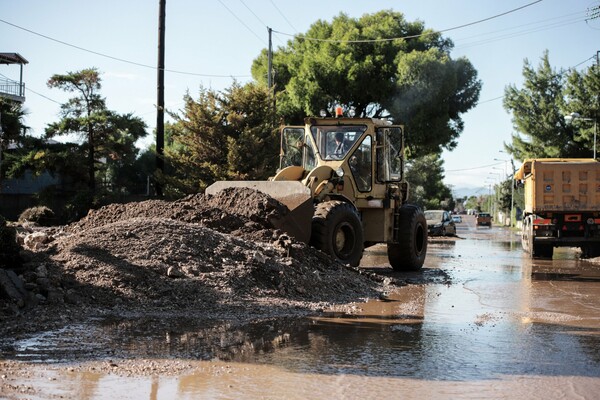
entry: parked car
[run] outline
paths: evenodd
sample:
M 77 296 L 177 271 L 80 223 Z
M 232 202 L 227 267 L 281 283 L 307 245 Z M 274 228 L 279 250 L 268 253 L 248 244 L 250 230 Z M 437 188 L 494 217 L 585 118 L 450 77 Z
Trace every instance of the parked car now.
M 428 227 L 428 232 L 430 236 L 437 236 L 456 235 L 456 228 L 455 223 L 450 216 L 449 212 L 444 210 L 428 210 L 424 212 Z
M 491 227 L 492 225 L 492 218 L 490 214 L 488 213 L 478 213 L 476 217 L 476 223 L 479 227 L 479 225 L 483 226 L 487 226 Z
M 458 223 L 462 223 L 462 217 L 459 215 L 452 215 L 452 218 L 453 222 Z

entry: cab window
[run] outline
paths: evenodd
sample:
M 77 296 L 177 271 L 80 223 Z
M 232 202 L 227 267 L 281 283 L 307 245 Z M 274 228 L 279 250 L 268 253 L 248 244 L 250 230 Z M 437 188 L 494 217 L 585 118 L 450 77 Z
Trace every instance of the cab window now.
M 389 127 L 381 127 L 377 129 L 377 180 L 381 182 L 402 181 L 403 159 L 403 137 L 402 128 L 397 126 L 391 126 Z
M 372 141 L 371 136 L 366 136 L 361 143 L 351 155 L 349 160 L 349 164 L 355 183 L 356 181 L 357 189 L 361 192 L 368 192 L 372 190 Z
M 367 127 L 363 125 L 312 125 L 311 132 L 314 141 L 317 147 L 317 151 L 322 160 L 328 161 L 344 159 L 359 137 L 366 131 Z

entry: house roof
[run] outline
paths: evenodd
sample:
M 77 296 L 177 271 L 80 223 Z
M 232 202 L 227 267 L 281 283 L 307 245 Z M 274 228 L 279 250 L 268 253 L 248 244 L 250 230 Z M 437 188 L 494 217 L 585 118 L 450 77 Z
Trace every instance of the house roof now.
M 16 53 L 0 52 L 0 64 L 28 64 L 28 61 L 23 57 L 20 54 Z

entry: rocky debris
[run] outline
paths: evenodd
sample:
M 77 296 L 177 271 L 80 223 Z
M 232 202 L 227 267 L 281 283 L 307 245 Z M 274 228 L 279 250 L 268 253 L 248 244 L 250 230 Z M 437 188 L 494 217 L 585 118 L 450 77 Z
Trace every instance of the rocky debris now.
M 12 270 L 0 269 L 0 296 L 9 299 L 8 307 L 15 311 L 26 306 L 30 299 L 30 293 L 26 290 L 24 281 Z
M 223 233 L 254 233 L 263 229 L 273 229 L 272 219 L 284 217 L 289 211 L 286 206 L 264 193 L 248 188 L 229 188 L 217 193 L 213 196 L 200 194 L 191 195 L 176 201 L 149 200 L 137 203 L 119 204 L 112 204 L 97 210 L 93 210 L 82 220 L 67 227 L 67 232 L 72 233 L 126 219 L 135 218 L 152 218 L 156 217 L 165 218 L 191 223 L 197 223 Z
M 40 305 L 83 309 L 140 311 L 159 310 L 199 312 L 210 313 L 215 310 L 226 312 L 227 307 L 243 307 L 249 314 L 265 308 L 314 311 L 332 304 L 339 304 L 377 297 L 384 287 L 397 283 L 339 264 L 320 251 L 298 242 L 273 227 L 272 221 L 286 215 L 288 209 L 270 196 L 252 189 L 236 188 L 223 191 L 214 196 L 194 195 L 172 202 L 155 200 L 124 204 L 113 204 L 90 212 L 85 218 L 69 226 L 46 228 L 27 226 L 19 226 L 19 240 L 28 251 L 24 268 L 18 272 L 26 290 Z M 15 300 L 3 295 L 0 299 L 0 315 L 13 315 Z
M 21 266 L 22 260 L 20 253 L 20 247 L 17 242 L 16 237 L 16 230 L 13 226 L 9 226 L 4 218 L 0 215 L 0 268 L 17 268 Z

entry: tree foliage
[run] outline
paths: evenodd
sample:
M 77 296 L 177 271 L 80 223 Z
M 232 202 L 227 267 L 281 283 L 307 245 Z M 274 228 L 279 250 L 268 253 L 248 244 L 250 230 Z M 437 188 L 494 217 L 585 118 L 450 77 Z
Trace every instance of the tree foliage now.
M 21 103 L 13 101 L 0 97 L 0 139 L 3 140 L 5 144 L 11 141 L 18 141 L 24 134 L 27 128 L 24 124 L 23 120 L 25 116 L 25 111 L 23 108 Z
M 23 122 L 25 114 L 21 103 L 2 98 L 0 96 L 0 181 L 5 175 L 5 168 L 2 164 L 5 153 L 10 143 L 20 143 L 24 135 L 25 135 L 26 127 Z
M 463 58 L 453 60 L 449 55 L 454 44 L 437 33 L 426 29 L 421 21 L 408 22 L 400 12 L 383 11 L 373 14 L 366 14 L 356 20 L 342 13 L 329 22 L 320 20 L 313 24 L 305 34 L 300 34 L 273 53 L 273 64 L 279 113 L 290 123 L 299 123 L 305 115 L 318 115 L 320 109 L 331 110 L 337 103 L 347 109 L 353 108 L 358 116 L 391 118 L 394 122 L 404 124 L 411 135 L 411 151 L 417 156 L 454 148 L 463 126 L 461 115 L 473 107 L 478 100 L 481 84 L 471 63 Z M 267 69 L 267 55 L 264 51 L 253 63 L 253 75 L 256 80 L 265 82 Z
M 19 147 L 7 154 L 6 165 L 9 176 L 15 178 L 21 177 L 28 171 L 36 175 L 47 173 L 59 178 L 59 184 L 47 188 L 38 195 L 39 204 L 50 206 L 59 198 L 65 206 L 62 210 L 53 209 L 63 221 L 74 220 L 86 214 L 90 207 L 100 206 L 114 200 L 118 200 L 138 189 L 140 181 L 146 181 L 135 169 L 138 150 L 135 146 L 135 141 L 146 135 L 146 125 L 141 119 L 129 114 L 119 114 L 106 108 L 105 100 L 99 95 L 100 79 L 97 70 L 92 68 L 64 75 L 54 75 L 48 82 L 49 86 L 76 94 L 61 106 L 61 119 L 48 125 L 46 129 L 46 137 L 42 139 L 29 136 L 23 136 Z M 62 143 L 50 139 L 72 134 L 78 135 L 82 139 L 81 143 Z M 103 184 L 98 188 L 95 181 L 99 181 Z
M 423 157 L 411 160 L 407 165 L 406 178 L 410 184 L 409 201 L 420 206 L 425 209 L 440 209 L 453 210 L 454 206 L 454 200 L 452 194 L 451 189 L 443 183 L 443 161 L 438 154 L 432 154 Z
M 240 179 L 264 180 L 274 173 L 277 167 L 279 142 L 277 130 L 272 127 L 275 115 L 269 90 L 262 85 L 250 83 L 243 86 L 236 82 L 229 88 L 221 92 L 202 88 L 197 99 L 193 99 L 188 93 L 185 97 L 185 106 L 180 114 L 172 114 L 177 122 L 170 127 L 165 152 L 167 168 L 171 173 L 160 177 L 166 186 L 165 191 L 171 195 L 199 192 L 217 180 Z
M 103 183 L 113 187 L 123 184 L 120 173 L 124 168 L 132 165 L 136 158 L 138 151 L 134 144 L 140 138 L 147 134 L 145 123 L 140 119 L 130 114 L 120 115 L 106 108 L 105 99 L 100 96 L 101 80 L 98 71 L 94 68 L 68 73 L 64 75 L 53 75 L 48 82 L 48 87 L 57 88 L 76 95 L 61 105 L 61 121 L 49 124 L 46 130 L 46 138 L 75 134 L 83 139 L 82 148 L 86 155 L 87 182 L 91 192 L 95 191 L 97 178 L 101 179 Z
M 598 66 L 590 67 L 583 72 L 572 70 L 567 71 L 561 70 L 557 71 L 551 67 L 547 50 L 542 57 L 539 66 L 535 68 L 525 59 L 523 71 L 524 82 L 521 90 L 514 85 L 510 85 L 505 89 L 504 106 L 506 110 L 512 113 L 514 129 L 516 133 L 512 135 L 512 143 L 505 145 L 506 149 L 517 159 L 556 157 L 593 157 L 593 145 L 594 123 L 580 119 L 568 124 L 564 117 L 573 112 L 579 113 L 582 117 L 598 120 L 599 114 L 600 77 Z

